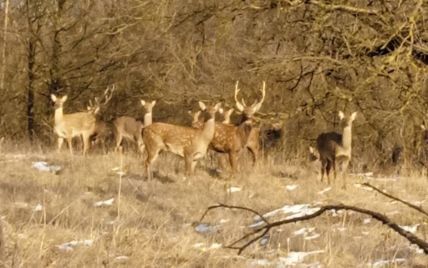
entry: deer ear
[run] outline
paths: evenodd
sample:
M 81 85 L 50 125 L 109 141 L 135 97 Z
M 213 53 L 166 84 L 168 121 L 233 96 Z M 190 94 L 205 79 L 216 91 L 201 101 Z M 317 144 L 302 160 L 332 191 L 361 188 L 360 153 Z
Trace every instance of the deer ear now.
M 219 111 L 220 108 L 222 112 L 220 113 L 223 113 L 223 109 L 221 107 L 221 103 L 220 102 L 218 103 L 214 106 L 214 109 L 217 111 Z
M 420 126 L 422 130 L 426 130 L 426 129 L 425 125 L 421 124 Z
M 142 99 L 141 101 L 141 105 L 144 106 L 145 106 L 146 102 Z
M 343 121 L 344 117 L 345 117 L 343 112 L 341 111 L 339 111 L 338 115 L 341 121 L 342 119 Z
M 65 102 L 67 100 L 68 96 L 66 95 L 64 96 L 63 96 L 61 100 L 63 101 L 61 102 Z
M 309 146 L 309 152 L 313 154 L 314 152 L 314 148 L 311 146 Z
M 351 119 L 350 117 L 351 121 L 355 120 L 356 116 L 357 116 L 357 112 L 355 112 L 351 114 Z
M 153 100 L 151 104 L 152 106 L 152 107 L 156 104 L 156 100 Z
M 57 101 L 57 97 L 53 94 L 51 94 L 51 98 L 53 102 L 56 102 Z
M 201 101 L 199 101 L 199 106 L 202 111 L 205 111 L 206 109 L 206 105 Z

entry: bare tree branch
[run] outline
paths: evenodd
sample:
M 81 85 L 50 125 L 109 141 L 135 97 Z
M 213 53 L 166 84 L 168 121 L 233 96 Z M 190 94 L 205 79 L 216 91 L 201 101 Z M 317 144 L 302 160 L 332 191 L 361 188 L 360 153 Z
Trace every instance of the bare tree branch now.
M 370 216 L 384 224 L 405 238 L 411 243 L 416 245 L 423 250 L 425 254 L 428 254 L 428 243 L 411 233 L 405 230 L 386 216 L 380 213 L 373 211 L 353 206 L 338 204 L 340 205 L 328 205 L 319 207 L 319 210 L 311 214 L 306 215 L 289 219 L 282 220 L 270 223 L 266 223 L 266 220 L 264 226 L 259 227 L 253 231 L 244 235 L 244 236 L 225 247 L 226 248 L 234 249 L 238 250 L 238 254 L 240 254 L 249 246 L 261 238 L 273 228 L 282 225 L 309 220 L 320 216 L 326 212 L 333 210 L 337 211 L 342 210 L 348 210 L 353 211 Z M 235 209 L 239 209 L 247 211 L 254 211 L 254 213 L 259 215 L 262 213 L 255 212 L 253 209 L 244 207 L 236 206 L 222 205 L 211 206 L 203 215 L 204 217 L 209 210 L 220 208 Z M 241 246 L 235 245 L 253 236 L 256 236 Z M 258 233 L 262 232 L 262 234 Z
M 399 198 L 393 196 L 387 193 L 372 185 L 368 183 L 364 183 L 360 185 L 362 185 L 370 188 L 387 197 L 394 200 L 402 203 L 409 207 L 414 209 L 423 214 L 426 216 L 428 216 L 428 212 L 423 209 L 422 208 L 412 204 Z

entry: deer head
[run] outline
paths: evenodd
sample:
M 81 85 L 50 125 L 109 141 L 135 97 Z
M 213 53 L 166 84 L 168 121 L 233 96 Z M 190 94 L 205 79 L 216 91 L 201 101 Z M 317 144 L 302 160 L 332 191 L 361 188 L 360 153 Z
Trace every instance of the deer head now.
M 108 104 L 108 103 L 111 99 L 115 90 L 115 85 L 111 86 L 113 87 L 107 87 L 103 94 L 101 98 L 95 97 L 94 100 L 95 101 L 89 100 L 89 104 L 87 107 L 87 109 L 88 111 L 94 113 L 92 114 L 96 114 L 99 112 L 100 108 Z
M 347 119 L 345 115 L 342 111 L 339 111 L 338 115 L 340 120 L 343 121 L 344 125 L 344 127 L 351 125 L 352 123 L 355 119 L 357 115 L 357 112 L 353 112 Z
M 54 103 L 54 107 L 55 109 L 62 108 L 63 106 L 63 105 L 67 99 L 68 98 L 67 95 L 64 95 L 64 96 L 60 98 L 53 94 L 51 94 L 51 98 Z
M 256 100 L 255 99 L 254 103 L 248 106 L 245 102 L 243 98 L 239 102 L 238 98 L 238 94 L 240 90 L 239 87 L 239 81 L 237 81 L 235 85 L 235 89 L 234 96 L 237 109 L 244 115 L 245 119 L 251 119 L 255 113 L 259 111 L 263 102 L 264 101 L 266 92 L 265 91 L 266 85 L 265 81 L 263 81 L 263 85 L 261 90 L 262 94 L 262 97 L 260 101 Z
M 152 113 L 153 107 L 155 106 L 156 102 L 156 100 L 154 100 L 151 102 L 146 102 L 146 101 L 142 99 L 141 102 L 141 104 L 145 109 L 147 113 Z

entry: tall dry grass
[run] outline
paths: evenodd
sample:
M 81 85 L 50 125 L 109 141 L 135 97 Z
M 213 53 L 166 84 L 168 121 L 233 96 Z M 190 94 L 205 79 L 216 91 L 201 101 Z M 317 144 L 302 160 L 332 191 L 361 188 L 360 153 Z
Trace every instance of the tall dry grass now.
M 93 153 L 86 157 L 78 155 L 70 156 L 66 149 L 61 154 L 42 147 L 32 148 L 17 144 L 4 144 L 0 156 L 0 213 L 5 242 L 4 257 L 6 267 L 172 267 L 240 267 L 275 266 L 280 265 L 279 258 L 293 251 L 324 251 L 304 258 L 303 263 L 320 265 L 324 267 L 368 267 L 377 260 L 406 259 L 395 264 L 400 267 L 426 267 L 428 257 L 419 253 L 403 238 L 375 221 L 355 213 L 342 213 L 325 215 L 311 221 L 282 226 L 271 232 L 267 245 L 256 243 L 239 256 L 232 250 L 217 247 L 215 243 L 226 245 L 250 230 L 247 226 L 254 222 L 253 215 L 236 211 L 212 211 L 204 223 L 218 225 L 219 231 L 209 234 L 202 234 L 195 231 L 195 224 L 207 207 L 219 202 L 250 207 L 262 212 L 267 212 L 289 204 L 319 204 L 344 203 L 382 212 L 401 225 L 418 225 L 416 235 L 427 240 L 428 233 L 427 219 L 403 205 L 389 200 L 382 196 L 352 185 L 365 179 L 358 177 L 351 177 L 346 191 L 340 188 L 341 183 L 337 181 L 330 191 L 319 193 L 328 186 L 319 182 L 318 163 L 308 163 L 298 160 L 284 162 L 280 154 L 271 155 L 255 169 L 251 168 L 248 156 L 242 155 L 241 172 L 233 178 L 225 174 L 215 173 L 216 162 L 208 158 L 199 166 L 194 177 L 184 179 L 184 165 L 182 160 L 172 155 L 163 154 L 158 160 L 155 167 L 155 180 L 147 181 L 143 175 L 142 158 L 129 151 L 121 157 L 115 153 L 105 155 Z M 412 202 L 423 202 L 420 206 L 428 208 L 427 192 L 428 180 L 416 174 L 409 176 L 402 176 L 394 180 L 373 180 L 372 183 L 394 195 Z M 42 172 L 32 168 L 32 162 L 41 160 L 61 166 L 63 170 L 57 174 Z M 69 251 L 63 251 L 57 246 L 73 240 L 94 240 L 92 245 L 80 245 Z M 94 202 L 116 198 L 111 206 L 96 207 Z M 303 227 L 315 229 L 305 237 L 293 233 Z M 241 187 L 242 191 L 227 193 L 230 186 Z M 289 185 L 298 185 L 294 190 L 286 190 Z M 308 240 L 314 233 L 320 236 Z M 394 263 L 385 267 L 395 267 Z

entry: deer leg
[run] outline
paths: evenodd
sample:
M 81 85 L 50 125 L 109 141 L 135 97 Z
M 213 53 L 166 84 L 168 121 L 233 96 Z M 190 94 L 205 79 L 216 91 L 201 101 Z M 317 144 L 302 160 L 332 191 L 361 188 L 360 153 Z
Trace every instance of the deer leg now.
M 327 163 L 325 159 L 321 159 L 321 180 L 319 181 L 323 182 L 324 176 L 325 170 L 326 172 L 326 167 Z
M 252 156 L 253 164 L 253 166 L 255 166 L 257 162 L 258 158 L 258 148 L 253 148 L 255 147 L 252 146 L 248 147 L 248 148 Z
M 145 163 L 146 175 L 147 173 L 148 180 L 152 180 L 153 178 L 151 167 L 153 163 L 157 158 L 159 154 L 160 150 L 161 149 L 154 149 L 152 150 L 147 150 L 147 157 Z
M 331 180 L 330 179 L 330 173 L 332 166 L 332 160 L 331 162 L 328 158 L 326 161 L 326 172 L 328 185 L 330 185 Z
M 219 166 L 221 170 L 226 170 L 227 155 L 222 153 L 218 155 Z
M 185 176 L 190 176 L 192 172 L 192 164 L 193 160 L 192 156 L 187 153 L 186 152 L 184 156 L 185 166 Z
M 90 146 L 90 136 L 86 134 L 84 134 L 82 135 L 83 139 L 83 155 L 87 155 L 86 154 Z
M 346 183 L 347 171 L 346 173 L 349 164 L 349 160 L 344 160 L 342 164 L 342 168 L 341 168 L 343 184 L 343 189 L 346 189 Z
M 72 138 L 73 137 L 67 137 L 67 141 L 69 149 L 71 155 L 73 155 L 72 139 Z
M 122 136 L 119 132 L 116 136 L 116 143 L 115 152 L 117 152 L 122 142 L 123 137 Z
M 230 152 L 229 155 L 229 161 L 232 169 L 232 173 L 235 174 L 237 171 L 237 153 L 235 152 Z
M 58 152 L 60 152 L 62 145 L 64 141 L 64 138 L 60 138 L 62 137 L 58 138 Z

